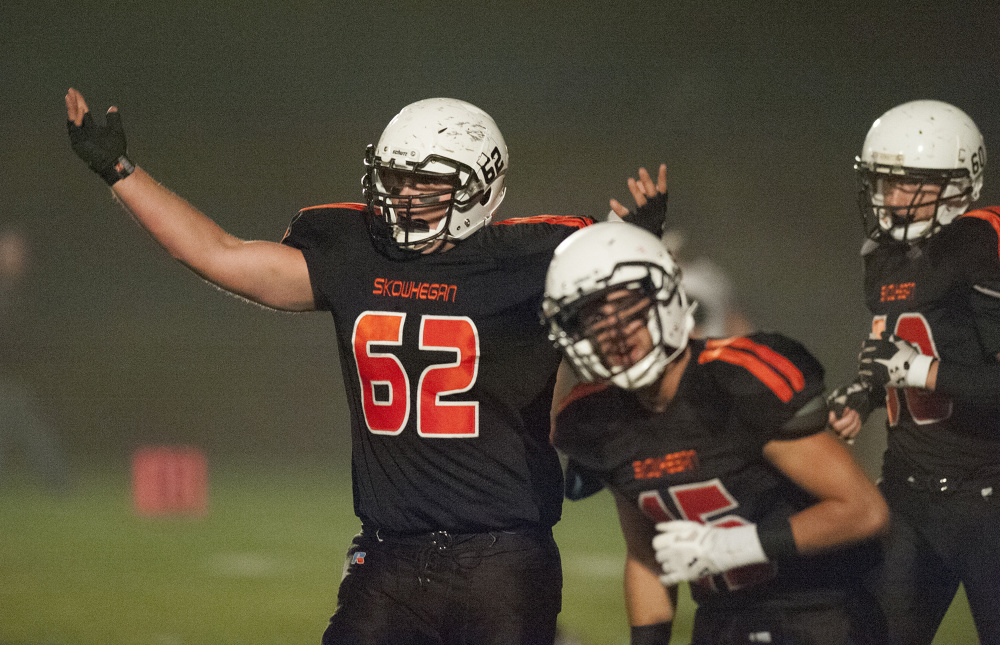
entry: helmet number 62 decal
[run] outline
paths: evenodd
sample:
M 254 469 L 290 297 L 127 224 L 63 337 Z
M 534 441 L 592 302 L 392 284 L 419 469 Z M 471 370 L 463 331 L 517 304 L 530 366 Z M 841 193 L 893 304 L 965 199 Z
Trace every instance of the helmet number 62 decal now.
M 454 353 L 451 361 L 429 365 L 422 371 L 415 387 L 417 432 L 420 436 L 445 438 L 471 438 L 479 435 L 479 403 L 475 401 L 459 401 L 441 400 L 444 396 L 466 392 L 472 388 L 478 376 L 479 356 L 479 335 L 474 322 L 466 317 L 424 315 L 420 319 L 419 350 Z M 368 430 L 375 434 L 397 435 L 404 430 L 411 412 L 410 381 L 400 357 L 390 351 L 376 351 L 376 346 L 389 348 L 403 345 L 403 328 L 407 316 L 403 313 L 365 311 L 356 319 L 352 336 L 352 344 L 361 389 L 363 413 Z
M 504 167 L 504 163 L 501 152 L 498 147 L 495 146 L 489 158 L 482 152 L 479 163 L 483 176 L 487 183 L 491 183 L 498 175 L 502 173 Z

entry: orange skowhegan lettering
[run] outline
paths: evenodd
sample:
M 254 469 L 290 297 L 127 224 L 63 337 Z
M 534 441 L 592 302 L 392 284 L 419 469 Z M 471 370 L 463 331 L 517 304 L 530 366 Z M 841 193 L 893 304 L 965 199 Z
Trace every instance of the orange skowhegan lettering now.
M 915 286 L 915 282 L 909 282 L 905 283 L 882 285 L 880 292 L 880 302 L 889 302 L 905 300 L 909 299 Z
M 457 285 L 396 280 L 383 278 L 375 278 L 372 294 L 390 297 L 427 300 L 439 300 L 447 302 L 454 302 L 457 291 Z
M 697 468 L 697 455 L 695 450 L 686 450 L 678 452 L 671 453 L 661 457 L 633 461 L 634 476 L 636 480 L 657 478 L 664 475 L 692 471 Z

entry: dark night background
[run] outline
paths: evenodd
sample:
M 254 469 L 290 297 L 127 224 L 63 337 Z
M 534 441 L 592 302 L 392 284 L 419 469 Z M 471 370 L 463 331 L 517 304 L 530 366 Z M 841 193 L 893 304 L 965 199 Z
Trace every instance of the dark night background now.
M 348 463 L 347 420 L 330 320 L 327 314 L 289 315 L 266 311 L 221 294 L 174 262 L 113 202 L 105 186 L 72 154 L 66 137 L 63 96 L 70 85 L 82 92 L 96 115 L 115 103 L 122 112 L 133 160 L 239 237 L 278 239 L 299 207 L 359 199 L 363 152 L 402 105 L 434 95 L 466 99 L 492 113 L 512 154 L 507 193 L 499 217 L 554 213 L 604 217 L 609 197 L 627 198 L 624 180 L 641 165 L 668 164 L 671 222 L 687 231 L 692 253 L 709 255 L 732 274 L 743 308 L 758 328 L 781 330 L 807 343 L 827 367 L 831 386 L 849 378 L 867 319 L 861 296 L 860 233 L 852 162 L 872 121 L 891 106 L 917 98 L 943 99 L 964 109 L 980 126 L 990 151 L 1000 151 L 998 92 L 1000 12 L 993 3 L 787 3 L 705 2 L 336 2 L 67 2 L 8 0 L 0 6 L 0 225 L 18 224 L 28 232 L 34 252 L 29 304 L 17 344 L 29 358 L 23 365 L 75 466 L 125 460 L 133 447 L 146 442 L 190 442 L 205 447 L 212 461 L 239 458 Z M 995 162 L 988 166 L 982 205 L 1000 201 Z M 880 433 L 870 430 L 858 453 L 871 463 Z

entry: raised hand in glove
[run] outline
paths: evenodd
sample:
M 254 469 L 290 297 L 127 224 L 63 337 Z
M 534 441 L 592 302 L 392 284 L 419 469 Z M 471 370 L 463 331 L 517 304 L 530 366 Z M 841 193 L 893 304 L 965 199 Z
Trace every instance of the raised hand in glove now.
M 71 88 L 65 97 L 68 117 L 67 126 L 72 150 L 95 172 L 111 185 L 131 174 L 134 170 L 134 166 L 127 156 L 126 140 L 119 113 L 115 107 L 110 108 L 106 117 L 106 125 L 100 125 L 95 122 L 82 95 L 76 90 Z
M 627 185 L 636 203 L 636 209 L 631 212 L 615 198 L 610 200 L 611 211 L 608 216 L 609 221 L 613 221 L 617 218 L 625 218 L 636 223 L 651 221 L 659 223 L 661 227 L 665 217 L 667 202 L 667 189 L 666 164 L 660 164 L 655 184 L 645 167 L 639 169 L 639 179 L 628 178 Z
M 888 333 L 883 333 L 880 338 L 869 339 L 864 342 L 859 357 L 859 381 L 872 388 L 891 387 L 899 388 L 908 387 L 925 388 L 929 371 L 934 360 L 933 356 L 923 355 L 916 345 Z
M 754 524 L 728 528 L 714 527 L 691 521 L 680 520 L 660 523 L 655 526 L 659 534 L 654 537 L 652 544 L 663 572 L 659 579 L 663 585 L 670 586 L 748 565 L 765 563 L 769 561 L 763 550 Z

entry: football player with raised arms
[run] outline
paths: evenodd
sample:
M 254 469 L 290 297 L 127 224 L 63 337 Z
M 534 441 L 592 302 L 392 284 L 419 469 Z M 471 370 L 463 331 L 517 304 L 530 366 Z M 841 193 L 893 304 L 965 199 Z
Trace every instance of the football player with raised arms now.
M 886 526 L 889 512 L 877 489 L 828 428 L 822 366 L 801 344 L 775 332 L 729 338 L 689 339 L 694 320 L 676 263 L 657 237 L 628 223 L 600 223 L 576 232 L 557 248 L 547 276 L 543 313 L 554 341 L 564 352 L 582 382 L 559 405 L 552 442 L 613 492 L 626 545 L 624 585 L 632 645 L 669 643 L 678 582 L 690 581 L 697 607 L 693 631 L 693 644 L 761 642 L 838 645 L 879 642 L 876 604 L 863 594 L 862 575 L 874 563 L 874 539 Z
M 71 88 L 66 97 L 69 132 L 73 150 L 112 187 L 113 194 L 172 256 L 222 289 L 273 309 L 293 311 L 327 310 L 332 313 L 351 418 L 354 504 L 363 529 L 351 545 L 336 609 L 323 637 L 324 644 L 552 644 L 561 603 L 561 566 L 551 529 L 561 513 L 562 483 L 559 460 L 549 441 L 549 411 L 559 357 L 538 321 L 546 270 L 554 248 L 573 231 L 590 223 L 586 218 L 544 216 L 490 223 L 504 196 L 509 153 L 495 122 L 483 110 L 457 99 L 431 98 L 408 105 L 393 118 L 365 158 L 364 204 L 330 204 L 301 210 L 280 242 L 239 240 L 130 162 L 117 108 L 109 109 L 106 126 L 95 123 L 81 94 Z M 638 205 L 629 218 L 659 234 L 666 205 L 665 166 L 654 181 L 644 169 L 627 183 Z M 612 199 L 612 207 L 623 216 L 629 211 Z
M 984 140 L 974 121 L 958 107 L 936 100 L 916 100 L 892 108 L 872 124 L 855 165 L 860 182 L 861 209 L 867 238 L 862 247 L 865 301 L 873 317 L 868 339 L 863 342 L 857 379 L 831 396 L 838 413 L 830 421 L 845 439 L 853 438 L 876 406 L 887 405 L 887 443 L 880 486 L 893 514 L 884 562 L 876 589 L 894 639 L 905 644 L 930 644 L 961 582 L 965 589 L 981 643 L 1000 643 L 1000 464 L 1000 206 L 969 210 L 982 190 L 986 154 Z

